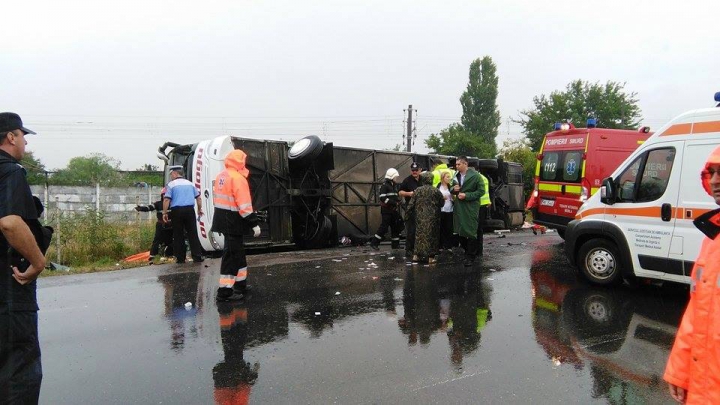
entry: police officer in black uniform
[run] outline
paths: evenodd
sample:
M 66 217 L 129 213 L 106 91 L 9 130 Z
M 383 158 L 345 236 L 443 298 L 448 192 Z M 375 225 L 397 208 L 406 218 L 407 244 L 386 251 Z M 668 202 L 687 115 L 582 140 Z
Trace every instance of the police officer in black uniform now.
M 381 207 L 381 213 L 382 221 L 380 226 L 371 241 L 371 247 L 375 250 L 379 250 L 379 245 L 389 228 L 391 229 L 391 248 L 395 249 L 399 248 L 400 237 L 403 227 L 403 223 L 402 218 L 399 212 L 399 199 L 397 183 L 395 182 L 399 175 L 398 171 L 393 168 L 389 168 L 385 175 L 385 180 L 379 190 L 379 199 Z
M 419 180 L 420 176 L 421 168 L 415 161 L 410 165 L 411 174 L 404 179 L 399 188 L 399 195 L 405 199 L 406 206 L 414 195 L 414 191 L 420 186 Z M 407 257 L 412 257 L 414 248 L 416 227 L 414 212 L 405 217 L 406 243 L 405 249 Z
M 0 116 L 0 233 L 0 339 L 0 403 L 38 404 L 42 375 L 38 329 L 36 290 L 36 279 L 45 267 L 44 251 L 48 247 L 51 233 L 49 228 L 44 230 L 39 221 L 39 210 L 43 209 L 38 199 L 34 199 L 26 179 L 26 172 L 19 162 L 24 157 L 26 144 L 25 135 L 36 133 L 24 127 L 21 119 L 16 113 L 2 112 Z
M 162 256 L 168 258 L 173 256 L 173 231 L 171 223 L 167 223 L 163 221 L 163 200 L 166 189 L 164 186 L 161 192 L 160 200 L 148 205 L 139 205 L 134 208 L 136 211 L 143 212 L 147 212 L 156 211 L 157 221 L 153 240 L 151 246 L 148 260 L 151 265 L 154 263 L 155 256 L 159 254 L 161 245 L 163 246 Z

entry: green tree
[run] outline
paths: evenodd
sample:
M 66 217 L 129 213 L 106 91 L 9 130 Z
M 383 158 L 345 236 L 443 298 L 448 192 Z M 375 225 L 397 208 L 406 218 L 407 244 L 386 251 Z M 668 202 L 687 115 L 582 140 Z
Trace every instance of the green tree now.
M 504 141 L 503 145 L 500 150 L 498 155 L 506 161 L 520 163 L 523 168 L 523 176 L 525 200 L 527 200 L 534 187 L 534 177 L 537 161 L 536 153 L 531 149 L 530 142 L 526 137 L 518 139 Z
M 490 158 L 495 157 L 497 150 L 495 140 L 500 122 L 500 114 L 497 107 L 498 84 L 497 69 L 490 56 L 474 60 L 470 65 L 468 86 L 459 99 L 463 110 L 461 123 L 455 123 L 435 134 L 431 134 L 425 142 L 426 146 L 439 154 L 476 156 L 483 158 Z
M 477 59 L 470 64 L 469 79 L 467 87 L 460 100 L 463 110 L 461 122 L 466 131 L 481 138 L 485 144 L 492 147 L 488 149 L 493 152 L 488 156 L 482 157 L 494 157 L 496 150 L 495 142 L 500 124 L 500 114 L 497 107 L 498 85 L 497 67 L 489 56 Z
M 597 127 L 616 129 L 636 129 L 641 121 L 641 111 L 638 105 L 637 93 L 629 93 L 625 91 L 625 83 L 621 83 L 610 81 L 604 84 L 575 80 L 568 84 L 565 91 L 554 91 L 548 96 L 544 95 L 533 97 L 534 108 L 520 112 L 523 117 L 516 122 L 521 124 L 533 150 L 538 151 L 540 147 L 545 134 L 552 131 L 554 123 L 567 121 L 579 126 L 585 126 L 587 118 L 593 117 L 597 119 Z
M 119 171 L 120 162 L 103 154 L 92 154 L 84 157 L 75 157 L 70 160 L 66 168 L 57 171 L 50 179 L 51 183 L 57 185 L 94 185 L 98 183 L 103 186 L 109 187 L 116 186 L 123 186 L 127 185 L 124 176 Z
M 40 160 L 35 158 L 33 152 L 29 151 L 26 151 L 24 156 L 20 163 L 25 169 L 27 173 L 27 177 L 28 183 L 32 185 L 43 184 L 45 183 L 45 177 L 46 169 L 44 165 Z
M 443 155 L 460 156 L 460 155 L 486 157 L 490 157 L 494 156 L 494 148 L 484 142 L 483 139 L 469 132 L 460 123 L 455 123 L 442 130 L 437 134 L 431 134 L 429 138 L 425 141 L 427 147 L 435 153 Z

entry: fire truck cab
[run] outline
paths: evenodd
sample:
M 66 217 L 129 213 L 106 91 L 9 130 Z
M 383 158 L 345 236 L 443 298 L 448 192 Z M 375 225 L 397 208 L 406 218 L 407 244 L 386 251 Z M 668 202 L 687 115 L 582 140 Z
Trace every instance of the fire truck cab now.
M 589 119 L 586 128 L 576 128 L 570 123 L 556 123 L 554 131 L 545 135 L 537 161 L 534 190 L 527 204 L 527 209 L 531 210 L 534 222 L 557 230 L 558 234 L 563 238 L 568 223 L 573 220 L 577 211 L 582 204 L 601 187 L 603 179 L 610 175 L 617 167 L 651 135 L 648 127 L 642 127 L 638 131 L 597 128 L 595 119 Z

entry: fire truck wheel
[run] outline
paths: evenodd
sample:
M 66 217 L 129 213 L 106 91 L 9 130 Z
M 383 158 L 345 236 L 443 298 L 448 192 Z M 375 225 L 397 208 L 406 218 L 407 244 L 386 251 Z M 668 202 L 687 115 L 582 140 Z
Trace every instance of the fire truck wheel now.
M 312 161 L 322 152 L 323 147 L 323 143 L 320 138 L 314 135 L 311 135 L 303 138 L 296 142 L 290 149 L 288 153 L 288 158 L 295 168 L 301 169 L 309 166 Z
M 614 243 L 604 239 L 591 239 L 583 244 L 579 251 L 577 264 L 584 277 L 594 284 L 603 285 L 610 285 L 622 282 L 620 257 L 617 248 Z
M 478 164 L 480 169 L 488 169 L 497 170 L 499 166 L 498 165 L 498 161 L 495 159 L 480 159 Z

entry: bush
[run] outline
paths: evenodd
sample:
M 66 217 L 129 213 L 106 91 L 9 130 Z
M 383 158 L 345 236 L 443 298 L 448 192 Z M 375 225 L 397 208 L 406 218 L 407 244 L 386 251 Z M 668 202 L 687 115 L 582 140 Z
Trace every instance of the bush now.
M 147 222 L 128 224 L 107 221 L 104 212 L 89 208 L 83 214 L 62 215 L 58 224 L 57 218 L 48 218 L 48 224 L 56 229 L 51 246 L 47 253 L 48 261 L 60 262 L 65 265 L 73 267 L 98 266 L 115 263 L 130 255 L 143 251 L 149 250 L 154 234 L 154 223 Z M 60 260 L 58 260 L 58 245 L 60 250 Z

